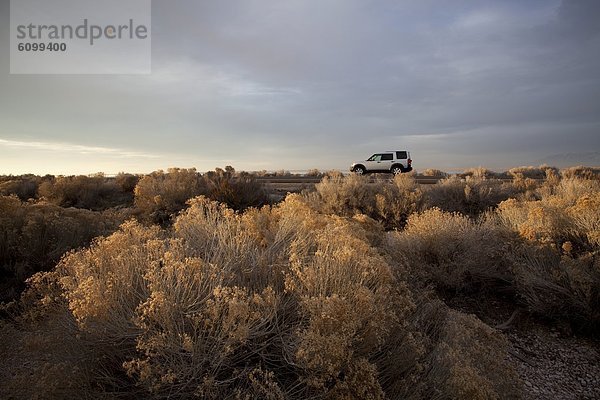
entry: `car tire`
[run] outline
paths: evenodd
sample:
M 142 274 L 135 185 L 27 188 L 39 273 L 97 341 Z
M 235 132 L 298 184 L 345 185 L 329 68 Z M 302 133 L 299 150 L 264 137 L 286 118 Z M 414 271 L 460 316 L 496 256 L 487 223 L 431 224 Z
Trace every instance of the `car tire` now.
M 355 168 L 354 171 L 357 175 L 364 175 L 366 172 L 365 168 L 361 166 L 359 166 Z
M 391 172 L 395 175 L 396 175 L 400 174 L 404 172 L 404 168 L 401 166 L 396 165 L 391 168 Z

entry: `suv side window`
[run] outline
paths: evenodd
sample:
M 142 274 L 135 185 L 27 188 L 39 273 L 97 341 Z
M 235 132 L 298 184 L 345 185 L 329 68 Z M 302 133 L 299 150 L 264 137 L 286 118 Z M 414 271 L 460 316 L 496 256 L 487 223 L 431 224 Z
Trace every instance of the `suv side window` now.
M 370 157 L 367 161 L 380 161 L 382 156 L 382 154 L 374 154 L 374 155 Z
M 384 161 L 389 161 L 393 160 L 393 154 L 389 153 L 385 154 L 382 154 L 381 156 L 381 160 Z
M 405 151 L 397 151 L 396 154 L 397 159 L 407 159 L 407 152 Z

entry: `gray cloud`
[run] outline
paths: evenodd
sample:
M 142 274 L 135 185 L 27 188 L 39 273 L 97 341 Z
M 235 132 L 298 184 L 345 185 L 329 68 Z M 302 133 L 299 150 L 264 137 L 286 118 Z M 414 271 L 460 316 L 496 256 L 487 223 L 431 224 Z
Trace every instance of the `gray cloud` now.
M 532 163 L 551 154 L 584 152 L 600 148 L 600 27 L 600 5 L 594 0 L 552 1 L 453 1 L 451 6 L 432 1 L 295 0 L 283 2 L 258 0 L 210 1 L 175 0 L 153 2 L 153 74 L 149 76 L 10 76 L 3 61 L 0 77 L 0 139 L 75 143 L 85 146 L 135 149 L 141 153 L 168 152 L 196 162 L 201 170 L 216 166 L 203 164 L 202 159 L 229 159 L 238 168 L 277 169 L 346 168 L 349 161 L 381 149 L 411 147 L 417 168 L 429 166 L 461 167 L 483 165 L 499 168 Z M 0 0 L 0 47 L 7 54 L 7 0 Z

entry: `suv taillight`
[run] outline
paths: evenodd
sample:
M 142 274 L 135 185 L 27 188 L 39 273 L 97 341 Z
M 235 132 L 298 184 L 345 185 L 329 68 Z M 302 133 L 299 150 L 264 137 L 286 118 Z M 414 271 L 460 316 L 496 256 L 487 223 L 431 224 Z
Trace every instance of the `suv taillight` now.
M 408 159 L 407 163 L 408 161 L 408 165 L 411 165 L 412 161 L 411 159 Z

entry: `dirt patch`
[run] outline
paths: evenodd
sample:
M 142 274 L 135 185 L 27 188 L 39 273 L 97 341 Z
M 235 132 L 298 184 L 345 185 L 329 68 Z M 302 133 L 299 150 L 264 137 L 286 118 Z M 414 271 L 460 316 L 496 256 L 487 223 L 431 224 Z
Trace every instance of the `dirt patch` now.
M 523 382 L 523 399 L 555 399 L 559 400 L 582 399 L 600 399 L 600 342 L 592 338 L 574 335 L 567 326 L 553 326 L 532 316 L 524 310 L 518 310 L 515 314 L 515 305 L 503 298 L 487 299 L 477 299 L 461 297 L 455 297 L 447 301 L 450 306 L 463 312 L 477 315 L 482 321 L 493 327 L 500 327 L 510 343 L 509 360 L 514 366 Z

